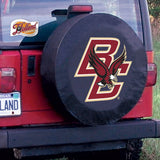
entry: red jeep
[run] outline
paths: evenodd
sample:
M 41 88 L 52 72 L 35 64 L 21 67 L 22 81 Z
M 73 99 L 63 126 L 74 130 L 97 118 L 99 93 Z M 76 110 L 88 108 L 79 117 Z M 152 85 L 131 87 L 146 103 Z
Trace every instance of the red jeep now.
M 91 158 L 91 152 L 95 154 L 92 158 L 97 158 L 97 151 L 101 151 L 114 150 L 119 159 L 131 159 L 138 160 L 143 138 L 160 137 L 160 122 L 156 120 L 142 118 L 152 116 L 152 87 L 156 82 L 156 66 L 153 61 L 153 54 L 150 27 L 147 4 L 146 0 L 68 0 L 1 0 L 0 5 L 0 111 L 0 149 L 13 149 L 16 158 L 35 156 L 62 155 L 68 155 L 68 159 L 84 159 L 80 153 L 87 153 Z M 104 156 L 108 152 L 103 152 Z

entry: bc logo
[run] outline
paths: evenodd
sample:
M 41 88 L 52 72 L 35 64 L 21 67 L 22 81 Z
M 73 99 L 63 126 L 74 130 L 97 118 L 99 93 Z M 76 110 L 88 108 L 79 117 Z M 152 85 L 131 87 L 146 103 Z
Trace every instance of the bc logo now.
M 119 57 L 116 56 L 120 46 L 120 40 L 116 38 L 99 38 L 92 37 L 89 41 L 82 57 L 75 74 L 74 77 L 94 77 L 94 78 L 91 85 L 85 100 L 85 102 L 103 101 L 112 100 L 118 97 L 123 87 L 124 82 L 118 82 L 118 76 L 127 76 L 129 70 L 132 63 L 132 61 L 126 61 L 127 57 L 127 51 L 125 45 L 123 46 L 123 50 Z

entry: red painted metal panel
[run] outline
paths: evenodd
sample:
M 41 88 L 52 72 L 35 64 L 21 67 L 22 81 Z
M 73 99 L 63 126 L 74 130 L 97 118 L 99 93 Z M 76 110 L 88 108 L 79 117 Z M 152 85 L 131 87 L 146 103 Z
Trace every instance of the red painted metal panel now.
M 142 96 L 137 104 L 128 114 L 123 117 L 124 118 L 138 118 L 147 117 L 151 117 L 152 115 L 152 88 L 154 87 L 146 87 L 142 95 Z
M 0 126 L 3 127 L 10 126 L 14 126 L 31 125 L 35 125 L 42 124 L 40 125 L 47 124 L 52 124 L 56 123 L 55 124 L 59 122 L 64 122 L 63 118 L 59 115 L 53 110 L 43 110 L 41 111 L 36 111 L 26 112 L 22 112 L 22 115 L 21 116 L 9 117 L 0 118 Z
M 128 114 L 123 117 L 124 118 L 136 118 L 147 117 L 151 117 L 152 115 L 152 107 L 153 95 L 152 97 L 153 93 L 153 87 L 145 87 L 144 91 L 142 95 L 142 96 L 137 104 Z M 148 63 L 153 63 L 154 55 L 155 54 L 151 51 L 148 51 L 147 53 Z
M 21 51 L 22 57 L 22 90 L 21 94 L 22 98 L 23 111 L 31 111 L 48 109 L 52 109 L 47 99 L 44 94 L 41 83 L 40 70 L 40 66 L 41 56 L 42 52 L 37 50 L 23 50 Z M 28 75 L 28 57 L 34 55 L 35 57 L 35 75 L 31 76 Z
M 42 50 L 21 50 L 19 54 L 19 51 L 3 51 L 1 55 L 0 56 L 0 67 L 12 67 L 16 68 L 17 75 L 16 84 L 16 89 L 17 91 L 21 91 L 22 105 L 22 113 L 20 116 L 0 118 L 0 126 L 15 126 L 24 125 L 47 124 L 52 124 L 66 121 L 64 118 L 55 111 L 53 106 L 51 106 L 44 94 L 41 83 L 40 70 L 40 66 Z M 125 116 L 122 118 L 131 118 L 146 117 L 150 117 L 152 114 L 152 87 L 146 87 L 141 98 L 135 107 Z M 31 75 L 33 76 L 28 75 L 28 57 L 31 56 L 35 56 L 35 75 Z M 148 57 L 148 62 L 151 63 L 153 62 L 153 55 L 152 51 L 147 53 Z
M 43 92 L 41 84 L 40 69 L 40 62 L 42 51 L 34 50 L 24 50 L 20 52 L 18 51 L 3 51 L 1 55 L 0 56 L 0 67 L 12 67 L 16 69 L 16 73 L 17 77 L 16 82 L 16 90 L 21 92 L 21 97 L 22 113 L 20 116 L 8 117 L 1 117 L 0 120 L 0 126 L 18 126 L 23 125 L 40 124 L 44 124 L 62 122 L 64 121 L 64 119 L 54 111 L 52 106 L 49 103 Z M 33 56 L 33 54 L 36 58 L 35 65 L 35 75 L 33 76 L 28 76 L 28 56 Z
M 41 124 L 52 123 L 61 122 L 65 120 L 56 112 L 55 111 L 53 106 L 51 106 L 43 91 L 42 84 L 41 85 L 40 67 L 41 57 L 42 51 L 38 50 L 21 50 L 22 58 L 22 89 L 21 94 L 22 100 L 23 114 L 28 115 L 28 117 L 26 116 L 24 116 L 23 120 L 23 124 Z M 28 75 L 28 57 L 30 56 L 35 56 L 35 75 L 32 76 Z M 37 113 L 41 113 L 41 115 L 37 117 Z M 43 113 L 44 111 L 44 115 Z

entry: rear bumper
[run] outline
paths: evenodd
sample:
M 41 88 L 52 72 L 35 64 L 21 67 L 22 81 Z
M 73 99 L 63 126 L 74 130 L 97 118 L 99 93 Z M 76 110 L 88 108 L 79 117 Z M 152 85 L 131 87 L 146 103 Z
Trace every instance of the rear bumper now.
M 156 138 L 160 137 L 160 121 L 156 120 L 132 120 L 128 121 L 124 121 L 109 125 L 105 125 L 92 127 L 88 126 L 79 126 L 75 125 L 69 126 L 57 126 L 37 127 L 9 129 L 1 129 L 0 132 L 0 148 L 18 148 L 31 147 L 50 146 L 71 145 L 96 143 L 127 140 L 133 139 L 146 138 Z

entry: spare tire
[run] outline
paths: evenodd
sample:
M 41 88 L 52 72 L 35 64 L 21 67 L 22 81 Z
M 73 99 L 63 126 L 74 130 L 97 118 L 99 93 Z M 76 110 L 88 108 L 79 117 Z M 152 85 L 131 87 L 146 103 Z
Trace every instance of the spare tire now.
M 52 33 L 45 46 L 42 54 L 41 71 L 44 89 L 45 89 L 49 99 L 53 102 L 59 102 L 54 106 L 58 109 L 61 107 L 66 110 L 77 119 L 84 124 L 93 125 L 112 123 L 118 120 L 127 113 L 135 106 L 142 94 L 146 83 L 147 71 L 147 60 L 144 47 L 141 41 L 134 32 L 129 25 L 119 18 L 108 14 L 89 14 L 87 15 L 80 15 L 67 20 Z M 63 105 L 59 103 L 61 101 Z

